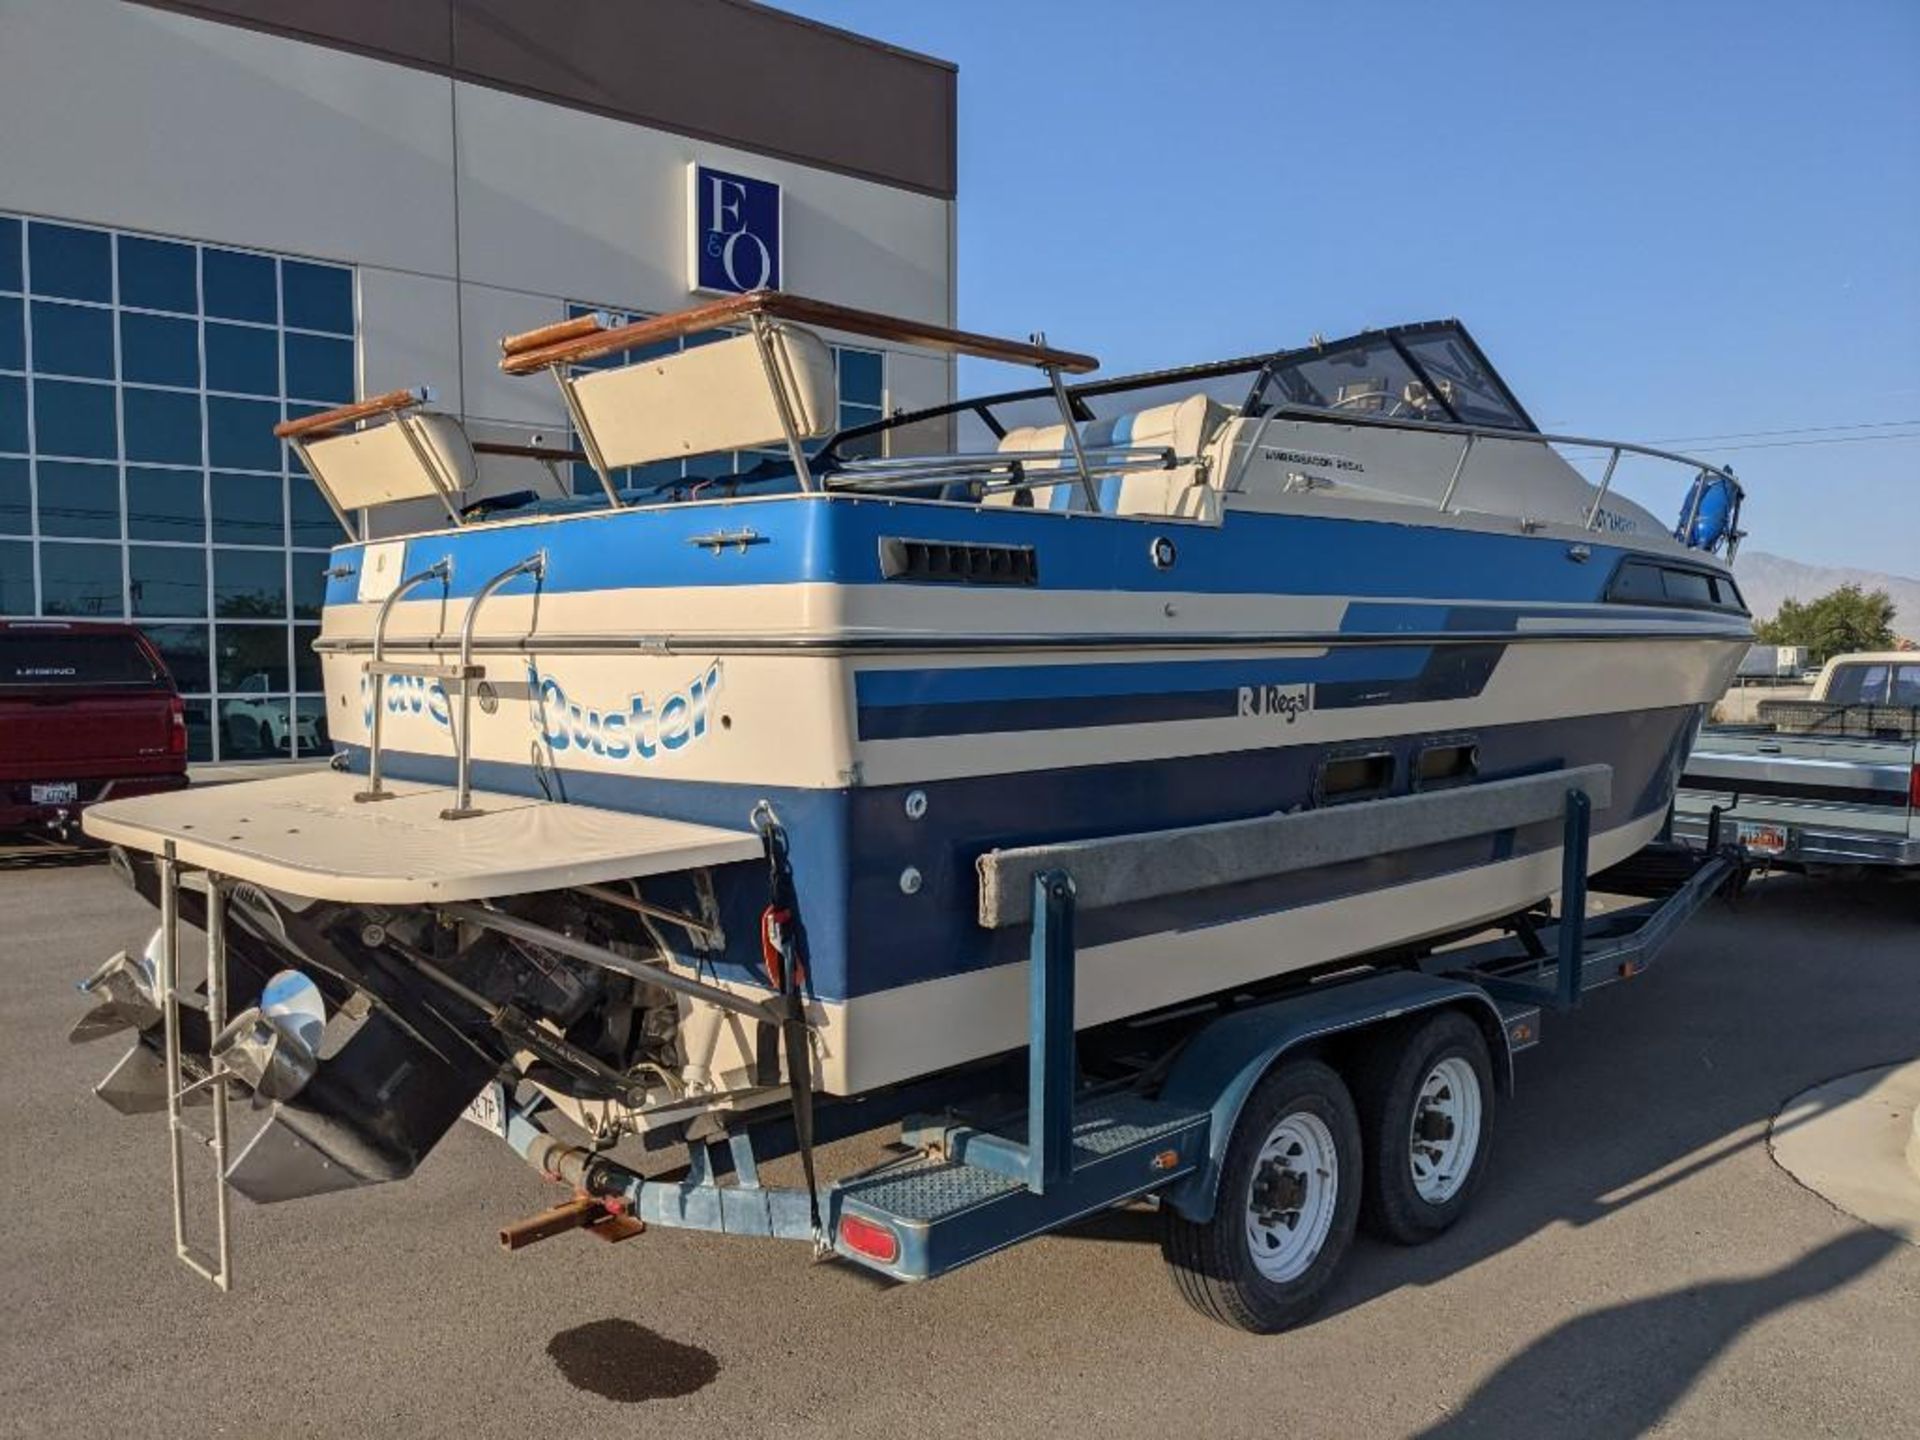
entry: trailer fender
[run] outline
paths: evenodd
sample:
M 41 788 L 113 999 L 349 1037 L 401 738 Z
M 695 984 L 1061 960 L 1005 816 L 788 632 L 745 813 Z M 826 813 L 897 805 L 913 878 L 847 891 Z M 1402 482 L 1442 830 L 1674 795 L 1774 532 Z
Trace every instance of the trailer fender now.
M 1466 981 L 1409 970 L 1387 972 L 1252 1006 L 1218 1018 L 1191 1037 L 1171 1071 L 1159 1098 L 1168 1103 L 1211 1112 L 1207 1152 L 1202 1164 L 1163 1193 L 1163 1200 L 1188 1220 L 1203 1224 L 1213 1215 L 1224 1153 L 1248 1095 L 1275 1064 L 1303 1043 L 1447 1005 L 1458 1005 L 1472 1013 L 1488 1034 L 1499 1090 L 1510 1093 L 1514 1077 L 1511 1046 L 1497 1006 L 1484 990 Z

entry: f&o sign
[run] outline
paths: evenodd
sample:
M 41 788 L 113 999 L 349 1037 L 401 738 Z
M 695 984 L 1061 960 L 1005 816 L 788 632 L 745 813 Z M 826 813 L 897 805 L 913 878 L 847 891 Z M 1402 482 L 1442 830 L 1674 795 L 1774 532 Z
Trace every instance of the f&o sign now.
M 782 198 L 779 184 L 715 169 L 696 163 L 690 166 L 690 289 L 728 295 L 764 288 L 780 288 L 782 263 Z

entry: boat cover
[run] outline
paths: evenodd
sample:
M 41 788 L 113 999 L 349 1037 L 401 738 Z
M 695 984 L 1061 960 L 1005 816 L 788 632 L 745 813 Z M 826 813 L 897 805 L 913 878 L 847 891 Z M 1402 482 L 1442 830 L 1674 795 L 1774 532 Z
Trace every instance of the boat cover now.
M 439 818 L 454 796 L 448 788 L 386 781 L 393 797 L 379 802 L 356 802 L 366 777 L 331 770 L 101 803 L 84 811 L 83 828 L 96 839 L 160 854 L 170 841 L 180 862 L 293 895 L 354 904 L 415 904 L 496 897 L 762 858 L 763 843 L 756 833 L 477 790 L 471 800 L 484 814 L 452 821 Z

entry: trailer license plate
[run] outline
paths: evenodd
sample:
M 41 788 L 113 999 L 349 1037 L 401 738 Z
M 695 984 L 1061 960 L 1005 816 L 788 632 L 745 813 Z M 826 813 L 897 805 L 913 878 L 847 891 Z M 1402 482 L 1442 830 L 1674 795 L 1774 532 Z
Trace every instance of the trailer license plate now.
M 1741 823 L 1739 830 L 1739 841 L 1745 848 L 1756 853 L 1777 855 L 1785 852 L 1788 847 L 1789 833 L 1787 829 L 1777 825 L 1752 823 Z
M 491 1080 L 478 1094 L 462 1114 L 462 1118 L 502 1138 L 506 1137 L 506 1102 L 503 1084 Z
M 30 802 L 35 805 L 73 804 L 78 798 L 78 782 L 35 783 L 30 786 Z

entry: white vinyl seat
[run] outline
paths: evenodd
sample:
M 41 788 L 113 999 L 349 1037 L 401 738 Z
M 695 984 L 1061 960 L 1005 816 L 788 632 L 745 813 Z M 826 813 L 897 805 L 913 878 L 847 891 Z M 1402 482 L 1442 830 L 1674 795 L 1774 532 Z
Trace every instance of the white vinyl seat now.
M 1198 458 L 1228 416 L 1225 408 L 1202 393 L 1181 401 L 1082 424 L 1081 443 L 1087 448 L 1122 447 L 1171 450 L 1177 462 L 1173 467 L 1101 476 L 1096 471 L 1095 484 L 1102 513 L 1212 520 L 1218 515 L 1218 495 Z M 997 447 L 1001 455 L 1029 452 L 1057 454 L 1069 447 L 1064 425 L 1018 427 L 1007 432 Z M 1030 492 L 1035 509 L 1084 510 L 1084 498 L 1070 458 L 1058 466 L 1064 478 L 1060 483 L 1034 487 Z M 1003 491 L 988 495 L 985 504 L 1004 506 L 1016 504 L 1016 492 Z M 1028 474 L 1048 473 L 1029 466 Z

